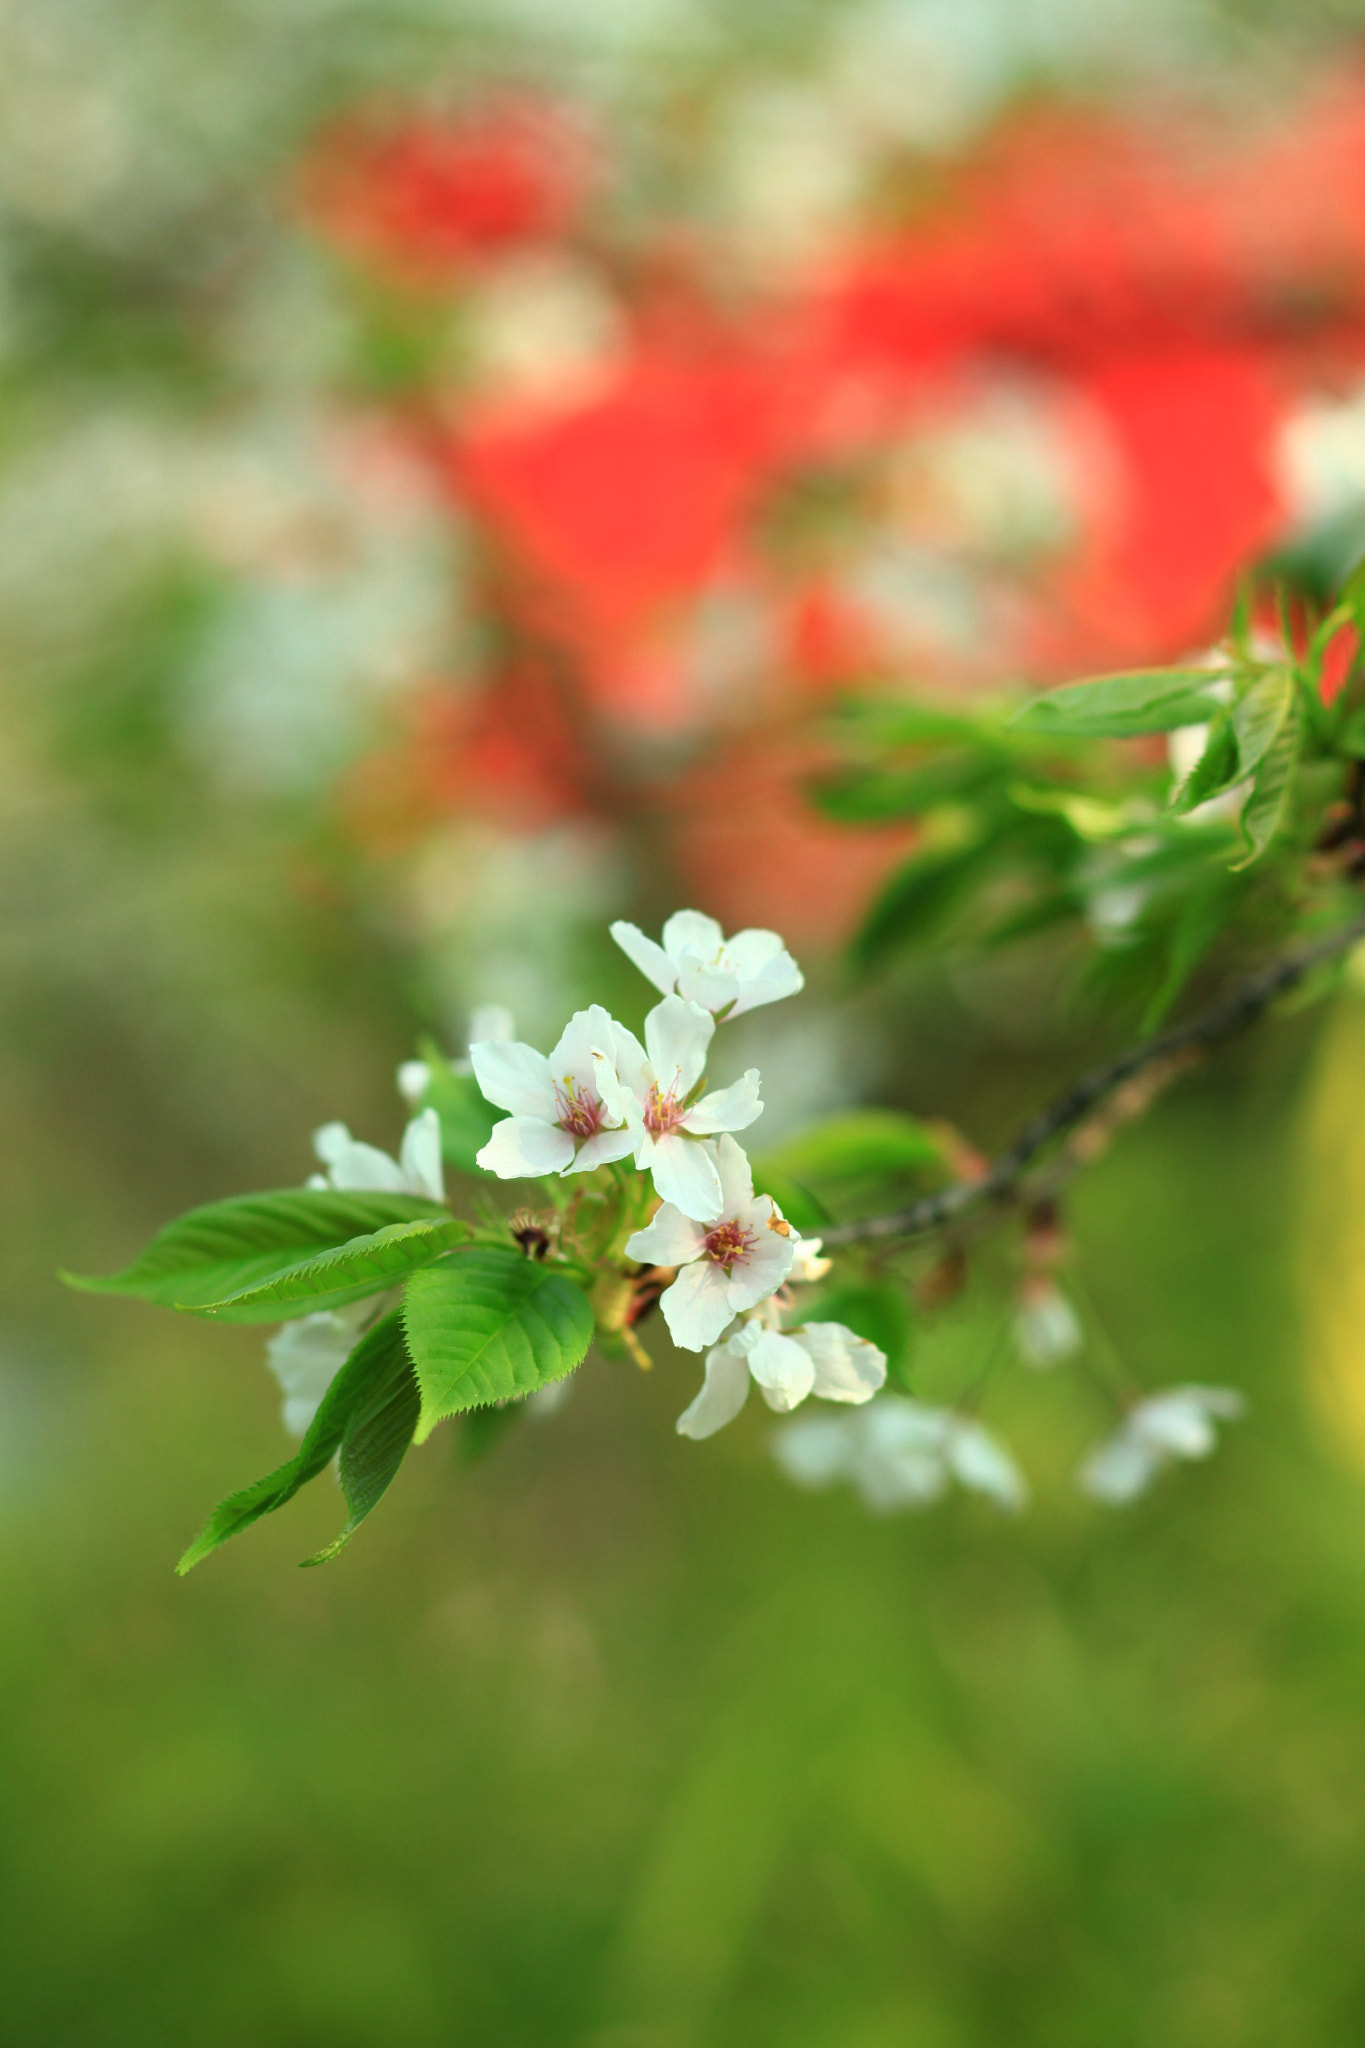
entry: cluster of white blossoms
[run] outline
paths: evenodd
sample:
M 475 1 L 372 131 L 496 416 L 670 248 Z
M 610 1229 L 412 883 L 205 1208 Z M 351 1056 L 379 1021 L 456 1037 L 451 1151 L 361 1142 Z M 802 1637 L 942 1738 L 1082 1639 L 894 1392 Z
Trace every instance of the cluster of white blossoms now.
M 802 1243 L 771 1196 L 755 1193 L 749 1161 L 734 1135 L 752 1125 L 763 1109 L 756 1068 L 721 1090 L 705 1090 L 705 1068 L 718 1023 L 800 991 L 804 978 L 776 933 L 748 929 L 727 940 L 716 921 L 691 910 L 670 917 L 657 944 L 631 924 L 614 923 L 611 934 L 662 994 L 645 1021 L 643 1043 L 598 1005 L 575 1014 L 548 1057 L 524 1043 L 476 1042 L 469 1048 L 473 1071 L 485 1099 L 508 1112 L 478 1156 L 478 1164 L 506 1179 L 573 1174 L 627 1159 L 651 1177 L 658 1208 L 624 1243 L 625 1257 L 674 1274 L 659 1301 L 672 1340 L 681 1349 L 707 1352 L 703 1390 L 678 1421 L 681 1434 L 707 1437 L 740 1411 L 752 1376 L 771 1407 L 786 1412 L 812 1393 L 833 1401 L 866 1403 L 885 1381 L 887 1360 L 879 1350 L 840 1324 L 820 1323 L 783 1331 L 793 1283 L 819 1278 L 818 1244 Z
M 803 1321 L 796 1293 L 830 1271 L 818 1238 L 801 1239 L 770 1196 L 756 1193 L 749 1161 L 736 1139 L 763 1111 L 756 1068 L 721 1089 L 706 1090 L 705 1067 L 719 1023 L 800 990 L 804 979 L 776 933 L 752 930 L 727 940 L 711 918 L 686 910 L 670 918 L 657 945 L 631 924 L 615 923 L 611 934 L 661 993 L 639 1039 L 599 1005 L 575 1013 L 549 1056 L 515 1040 L 505 1011 L 478 1012 L 466 1063 L 487 1102 L 507 1112 L 477 1156 L 479 1166 L 507 1180 L 572 1175 L 629 1161 L 652 1181 L 654 1200 L 635 1209 L 649 1218 L 626 1238 L 620 1254 L 663 1280 L 659 1307 L 676 1346 L 705 1354 L 703 1384 L 676 1424 L 684 1437 L 706 1439 L 738 1415 L 754 1382 L 768 1407 L 786 1416 L 812 1395 L 856 1411 L 785 1422 L 773 1446 L 780 1467 L 801 1486 L 822 1487 L 843 1479 L 878 1513 L 927 1506 L 956 1484 L 1014 1512 L 1028 1503 L 1029 1485 L 1008 1450 L 967 1412 L 884 1392 L 888 1359 L 878 1347 L 837 1321 Z M 1131 1502 L 1171 1463 L 1205 1458 L 1216 1444 L 1216 1423 L 1242 1414 L 1242 1397 L 1229 1388 L 1189 1385 L 1165 1390 L 1129 1406 L 1117 1431 L 1086 1456 L 1077 1483 L 1092 1499 L 1113 1505 Z M 268 1343 L 268 1359 L 283 1389 L 285 1426 L 302 1437 L 328 1387 L 369 1322 L 400 1298 L 395 1290 L 333 1311 L 311 1313 L 284 1324 Z M 396 1159 L 331 1122 L 313 1136 L 321 1167 L 309 1187 L 445 1198 L 440 1119 L 429 1106 L 408 1122 Z M 1048 1272 L 1038 1271 L 1021 1288 L 1013 1329 L 1016 1351 L 1033 1368 L 1052 1367 L 1081 1350 L 1085 1338 L 1075 1309 Z M 426 1063 L 411 1061 L 399 1069 L 399 1088 L 410 1105 L 420 1101 L 431 1079 Z M 559 1384 L 530 1399 L 548 1409 L 566 1391 Z

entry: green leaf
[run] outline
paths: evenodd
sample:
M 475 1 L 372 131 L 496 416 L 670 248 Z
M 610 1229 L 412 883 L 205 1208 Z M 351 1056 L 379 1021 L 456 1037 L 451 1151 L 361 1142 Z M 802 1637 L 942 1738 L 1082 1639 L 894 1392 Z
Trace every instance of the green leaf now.
M 295 1456 L 276 1470 L 221 1502 L 176 1567 L 181 1576 L 231 1537 L 285 1504 L 308 1482 L 324 1470 L 334 1455 L 382 1409 L 404 1378 L 412 1382 L 412 1366 L 405 1343 L 400 1313 L 394 1310 L 380 1320 L 360 1340 L 331 1383 Z M 354 1501 L 347 1535 L 380 1496 L 397 1462 L 376 1489 L 377 1467 L 372 1459 L 362 1459 L 362 1470 L 369 1475 L 368 1488 L 358 1487 L 356 1499 L 365 1502 L 357 1515 Z
M 1232 716 L 1241 774 L 1250 775 L 1274 748 L 1295 704 L 1295 689 L 1293 675 L 1286 669 L 1273 669 L 1260 676 L 1238 702 Z
M 429 1072 L 429 1082 L 417 1108 L 434 1107 L 441 1123 L 442 1150 L 447 1163 L 459 1170 L 472 1173 L 478 1171 L 476 1156 L 489 1140 L 498 1113 L 486 1103 L 472 1074 L 459 1074 L 431 1040 L 424 1040 L 419 1050 Z
M 950 751 L 915 765 L 898 768 L 855 768 L 826 777 L 812 785 L 812 794 L 819 809 L 826 815 L 842 822 L 872 822 L 917 816 L 933 808 L 970 797 L 1001 776 L 1001 758 L 982 749 Z
M 813 1192 L 798 1182 L 770 1169 L 766 1161 L 755 1158 L 751 1162 L 757 1192 L 772 1196 L 787 1221 L 802 1235 L 817 1234 L 832 1221 L 829 1211 Z
M 1217 698 L 1208 694 L 1221 672 L 1204 669 L 1172 669 L 1123 673 L 1101 677 L 1057 689 L 1032 700 L 1019 711 L 1012 722 L 1015 729 L 1040 736 L 1119 738 L 1164 731 L 1209 719 L 1218 706 Z
M 316 1566 L 336 1558 L 389 1487 L 412 1443 L 420 1415 L 420 1393 L 405 1343 L 400 1354 L 395 1349 L 392 1372 L 355 1413 L 343 1436 L 338 1463 L 338 1478 L 350 1513 L 345 1527 L 329 1545 L 304 1562 Z
M 1171 797 L 1169 808 L 1172 815 L 1181 818 L 1236 783 L 1242 771 L 1238 744 L 1231 716 L 1224 710 L 1212 720 L 1204 751 L 1180 787 Z
M 1010 801 L 1020 808 L 1035 815 L 1060 818 L 1079 839 L 1088 843 L 1099 843 L 1131 833 L 1136 822 L 1128 805 L 1100 799 L 1070 788 L 1046 788 L 1016 783 L 1009 790 Z
M 191 1211 L 164 1227 L 139 1258 L 119 1274 L 95 1279 L 62 1273 L 65 1282 L 84 1291 L 130 1295 L 166 1306 L 200 1310 L 387 1226 L 433 1217 L 449 1222 L 447 1211 L 425 1198 L 386 1193 L 291 1189 L 220 1201 Z
M 797 1134 L 754 1161 L 754 1174 L 804 1182 L 897 1174 L 942 1166 L 942 1150 L 930 1130 L 915 1117 L 890 1109 L 859 1109 L 835 1115 Z
M 525 1395 L 566 1375 L 583 1360 L 593 1333 L 593 1314 L 583 1290 L 563 1275 L 508 1249 L 481 1246 L 457 1253 L 413 1276 L 407 1287 L 403 1316 L 423 1401 L 417 1440 L 423 1441 L 440 1419 L 463 1410 Z
M 388 1225 L 283 1271 L 261 1283 L 198 1307 L 198 1312 L 231 1322 L 275 1322 L 296 1315 L 334 1309 L 382 1293 L 447 1251 L 468 1234 L 468 1226 L 446 1215 Z
M 804 1322 L 839 1322 L 879 1348 L 887 1356 L 889 1376 L 903 1380 L 911 1335 L 911 1316 L 905 1288 L 889 1281 L 871 1281 L 834 1286 L 822 1293 L 812 1305 L 802 1311 Z
M 1245 885 L 1229 882 L 1225 873 L 1216 876 L 1210 886 L 1193 891 L 1180 906 L 1171 934 L 1164 976 L 1142 1017 L 1140 1028 L 1144 1036 L 1156 1031 L 1202 958 L 1228 924 Z
M 1288 710 L 1257 769 L 1251 793 L 1242 811 L 1240 822 L 1246 846 L 1244 856 L 1231 864 L 1235 872 L 1250 865 L 1266 850 L 1282 822 L 1287 795 L 1301 745 L 1302 725 L 1295 699 L 1291 692 Z
M 922 941 L 940 928 L 996 853 L 996 845 L 979 839 L 966 846 L 921 854 L 893 873 L 883 887 L 851 944 L 850 957 L 856 967 L 866 970 L 882 963 L 893 951 Z

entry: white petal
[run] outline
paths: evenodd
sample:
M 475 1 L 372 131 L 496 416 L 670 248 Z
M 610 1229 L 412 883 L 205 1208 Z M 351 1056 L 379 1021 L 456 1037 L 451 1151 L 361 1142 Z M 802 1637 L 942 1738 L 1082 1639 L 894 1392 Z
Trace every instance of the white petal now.
M 676 967 L 665 950 L 650 939 L 634 924 L 624 921 L 616 921 L 610 927 L 611 936 L 632 961 L 661 992 L 666 994 L 673 991 L 676 979 Z
M 714 1151 L 722 1190 L 723 1214 L 748 1218 L 754 1206 L 752 1174 L 747 1155 L 731 1136 L 723 1134 L 716 1140 Z M 774 1207 L 765 1196 L 762 1201 L 765 1206 L 762 1217 L 750 1219 L 751 1225 L 766 1224 L 768 1216 L 774 1213 Z
M 723 947 L 724 941 L 721 927 L 713 918 L 693 910 L 683 910 L 673 914 L 665 923 L 662 934 L 663 948 L 671 961 L 679 962 L 690 952 L 705 959 L 714 959 Z
M 1129 1428 L 1137 1438 L 1181 1459 L 1196 1459 L 1209 1455 L 1217 1442 L 1212 1417 L 1239 1417 L 1245 1409 L 1241 1396 L 1234 1390 L 1193 1385 L 1171 1389 L 1138 1404 L 1129 1418 Z
M 556 1112 L 551 1068 L 545 1057 L 529 1045 L 496 1041 L 474 1043 L 470 1048 L 470 1061 L 481 1092 L 487 1101 L 520 1117 L 538 1117 L 552 1122 Z
M 764 968 L 752 979 L 742 980 L 733 1014 L 737 1016 L 755 1008 L 799 993 L 805 985 L 803 973 L 792 959 L 784 953 Z
M 775 1292 L 788 1276 L 793 1256 L 791 1240 L 760 1226 L 758 1240 L 751 1251 L 735 1263 L 727 1286 L 731 1309 L 736 1313 L 752 1308 Z
M 664 1200 L 699 1222 L 714 1223 L 722 1216 L 721 1183 L 710 1143 L 670 1133 L 652 1144 L 648 1161 L 656 1191 Z
M 579 1146 L 576 1157 L 560 1171 L 567 1173 L 593 1170 L 597 1167 L 626 1157 L 634 1151 L 636 1142 L 635 1134 L 627 1128 L 600 1131 Z
M 774 1434 L 773 1450 L 776 1460 L 788 1477 L 798 1484 L 813 1488 L 822 1486 L 851 1473 L 855 1447 L 846 1417 L 802 1417 Z
M 735 975 L 709 964 L 701 964 L 689 955 L 677 972 L 677 993 L 684 999 L 694 1002 L 712 1014 L 733 1007 L 740 993 L 740 983 Z
M 781 957 L 786 957 L 783 941 L 777 933 L 763 928 L 745 928 L 724 943 L 725 964 L 741 981 L 750 981 Z
M 595 1005 L 575 1013 L 548 1058 L 547 1064 L 552 1083 L 571 1079 L 580 1086 L 594 1082 L 595 1056 L 611 1055 L 614 1049 L 614 1021 L 602 1006 Z
M 877 1513 L 889 1513 L 899 1509 L 924 1507 L 938 1499 L 945 1490 L 947 1479 L 941 1455 L 923 1448 L 907 1446 L 892 1453 L 872 1448 L 856 1464 L 854 1476 L 858 1490 L 868 1508 Z
M 748 1366 L 743 1358 L 735 1355 L 727 1345 L 708 1351 L 703 1386 L 688 1408 L 679 1416 L 676 1426 L 678 1433 L 696 1440 L 706 1439 L 735 1418 L 745 1403 L 749 1382 Z
M 948 1465 L 962 1486 L 989 1496 L 1001 1507 L 1013 1511 L 1021 1510 L 1028 1500 L 1028 1487 L 1021 1471 L 1003 1447 L 980 1424 L 962 1419 L 949 1436 L 946 1451 Z
M 714 1019 L 698 1005 L 670 994 L 650 1012 L 645 1020 L 645 1045 L 659 1085 L 666 1092 L 671 1090 L 680 1098 L 689 1093 L 702 1074 L 715 1028 Z
M 405 1130 L 400 1150 L 400 1163 L 410 1190 L 439 1202 L 444 1200 L 444 1187 L 441 1127 L 437 1110 L 428 1107 L 411 1120 Z
M 867 1402 L 885 1383 L 887 1368 L 886 1356 L 876 1347 L 839 1323 L 809 1323 L 797 1336 L 811 1356 L 814 1369 L 814 1393 L 826 1399 L 855 1404 Z
M 1077 1483 L 1091 1498 L 1113 1505 L 1128 1503 L 1145 1491 L 1165 1461 L 1159 1453 L 1136 1437 L 1126 1428 L 1122 1428 L 1088 1455 L 1078 1472 Z
M 313 1420 L 325 1392 L 357 1341 L 361 1324 L 371 1311 L 370 1302 L 362 1302 L 340 1312 L 316 1312 L 285 1324 L 267 1341 L 267 1360 L 283 1391 L 283 1425 L 293 1436 L 302 1437 Z
M 790 1412 L 811 1392 L 815 1377 L 814 1366 L 809 1353 L 803 1345 L 793 1339 L 770 1330 L 764 1330 L 748 1352 L 749 1370 L 760 1387 L 769 1406 L 779 1412 Z
M 891 1453 L 907 1448 L 942 1450 L 955 1419 L 949 1411 L 900 1395 L 886 1395 L 873 1403 L 856 1419 L 867 1443 L 879 1451 Z
M 827 1275 L 832 1266 L 832 1260 L 821 1255 L 822 1239 L 818 1237 L 798 1237 L 793 1232 L 794 1258 L 788 1277 L 790 1284 L 803 1285 L 813 1284 Z
M 1024 1362 L 1037 1369 L 1046 1369 L 1075 1354 L 1083 1345 L 1083 1332 L 1075 1307 L 1054 1283 L 1045 1280 L 1041 1286 L 1025 1286 L 1014 1321 L 1015 1342 Z
M 325 1127 L 316 1134 L 314 1142 L 319 1155 L 328 1162 L 330 1185 L 338 1190 L 357 1191 L 409 1192 L 408 1179 L 399 1163 L 378 1148 L 352 1139 L 345 1126 L 333 1124 Z
M 764 1105 L 759 1095 L 760 1079 L 759 1070 L 751 1069 L 726 1089 L 713 1091 L 701 1097 L 684 1118 L 684 1128 L 697 1135 L 709 1135 L 746 1129 L 762 1112 Z
M 626 1257 L 662 1266 L 682 1265 L 699 1256 L 704 1246 L 706 1232 L 671 1203 L 664 1202 L 650 1222 L 627 1240 L 624 1249 Z
M 489 1141 L 475 1157 L 479 1166 L 503 1178 L 532 1178 L 559 1172 L 572 1160 L 575 1148 L 572 1135 L 543 1120 L 527 1117 L 511 1117 L 495 1125 Z
M 490 1003 L 475 1006 L 470 1010 L 466 1043 L 485 1042 L 512 1042 L 515 1038 L 515 1021 L 512 1011 L 502 1004 Z
M 425 1094 L 430 1083 L 430 1068 L 426 1060 L 412 1059 L 401 1063 L 397 1070 L 397 1087 L 405 1102 L 414 1109 Z
M 342 1122 L 332 1121 L 317 1129 L 313 1135 L 313 1146 L 316 1156 L 326 1165 L 331 1165 L 346 1153 L 355 1142 L 348 1127 Z
M 709 1260 L 703 1259 L 684 1266 L 677 1280 L 661 1295 L 660 1306 L 675 1344 L 681 1348 L 699 1351 L 716 1342 L 730 1322 L 732 1313 L 727 1301 L 724 1277 L 719 1268 Z

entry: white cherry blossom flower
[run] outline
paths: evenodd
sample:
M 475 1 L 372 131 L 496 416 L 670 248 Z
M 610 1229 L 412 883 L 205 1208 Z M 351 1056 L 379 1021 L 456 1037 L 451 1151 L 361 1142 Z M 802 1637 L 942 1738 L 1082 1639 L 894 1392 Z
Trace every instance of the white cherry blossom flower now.
M 363 1328 L 374 1313 L 374 1300 L 365 1300 L 334 1311 L 315 1312 L 286 1323 L 267 1341 L 267 1360 L 280 1384 L 284 1397 L 281 1416 L 286 1430 L 299 1439 L 306 1433 L 333 1378 L 358 1341 Z
M 904 1396 L 884 1395 L 853 1415 L 801 1418 L 783 1427 L 774 1440 L 774 1453 L 785 1474 L 799 1484 L 816 1489 L 845 1478 L 853 1483 L 868 1508 L 880 1513 L 927 1506 L 942 1496 L 951 1480 L 992 1499 L 1001 1508 L 1017 1512 L 1028 1502 L 1028 1486 L 1016 1463 L 999 1441 L 978 1422 L 953 1410 L 928 1406 Z
M 677 994 L 702 1006 L 707 1012 L 736 1016 L 748 1010 L 798 993 L 804 986 L 804 976 L 776 933 L 760 928 L 745 929 L 727 940 L 715 919 L 687 909 L 671 916 L 663 927 L 662 945 L 650 940 L 636 925 L 620 920 L 610 926 L 611 935 L 645 976 L 664 994 Z
M 832 1267 L 833 1261 L 822 1253 L 822 1237 L 798 1237 L 793 1233 L 793 1263 L 786 1280 L 789 1286 L 814 1284 L 827 1275 Z
M 1028 1277 L 1021 1288 L 1013 1326 L 1016 1346 L 1023 1360 L 1034 1369 L 1045 1370 L 1076 1354 L 1083 1345 L 1083 1331 L 1074 1305 L 1051 1277 L 1045 1274 L 1035 1274 Z
M 310 1177 L 309 1187 L 412 1194 L 440 1202 L 445 1200 L 440 1121 L 435 1109 L 427 1108 L 412 1119 L 406 1127 L 397 1160 L 375 1147 L 354 1139 L 345 1123 L 329 1123 L 314 1133 L 314 1149 L 327 1171 Z
M 794 1252 L 789 1228 L 771 1197 L 754 1195 L 748 1159 L 730 1136 L 722 1135 L 713 1148 L 722 1194 L 716 1218 L 700 1223 L 666 1200 L 648 1225 L 626 1241 L 626 1256 L 661 1266 L 681 1268 L 677 1278 L 661 1295 L 660 1306 L 674 1341 L 680 1348 L 699 1351 L 717 1342 L 734 1316 L 754 1307 L 780 1287 L 790 1271 Z
M 613 1118 L 627 1123 L 636 1166 L 651 1172 L 657 1193 L 688 1217 L 708 1223 L 722 1214 L 722 1189 L 713 1146 L 697 1141 L 746 1128 L 762 1113 L 758 1069 L 750 1069 L 733 1085 L 690 1100 L 702 1075 L 715 1024 L 708 1012 L 694 1002 L 668 995 L 646 1017 L 644 1047 L 624 1026 L 614 1024 L 611 1055 L 597 1061 L 597 1086 Z
M 885 1382 L 887 1365 L 883 1352 L 839 1323 L 813 1323 L 784 1334 L 758 1319 L 746 1320 L 725 1342 L 706 1353 L 704 1386 L 675 1425 L 680 1434 L 699 1440 L 711 1436 L 738 1414 L 746 1399 L 751 1378 L 757 1383 L 769 1407 L 781 1413 L 790 1412 L 811 1393 L 832 1401 L 859 1404 L 869 1401 Z
M 479 1166 L 504 1178 L 528 1178 L 585 1171 L 627 1156 L 637 1144 L 622 1115 L 607 1102 L 598 1082 L 597 1061 L 614 1047 L 616 1027 L 606 1010 L 596 1005 L 575 1014 L 548 1057 L 526 1044 L 498 1040 L 474 1042 L 469 1049 L 473 1071 L 485 1099 L 512 1114 L 495 1126 L 488 1142 L 476 1156 Z
M 1094 1450 L 1079 1469 L 1078 1484 L 1091 1498 L 1113 1505 L 1125 1504 L 1143 1493 L 1162 1470 L 1177 1460 L 1199 1460 L 1209 1455 L 1217 1444 L 1216 1420 L 1238 1419 L 1246 1412 L 1242 1394 L 1231 1388 L 1192 1384 L 1169 1389 L 1140 1402 L 1131 1408 L 1117 1431 Z

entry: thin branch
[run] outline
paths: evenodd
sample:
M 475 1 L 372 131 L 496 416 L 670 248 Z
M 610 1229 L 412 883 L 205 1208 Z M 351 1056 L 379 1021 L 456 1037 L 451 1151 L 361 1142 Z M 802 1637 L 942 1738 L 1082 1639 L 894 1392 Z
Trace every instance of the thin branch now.
M 1334 959 L 1365 938 L 1365 918 L 1360 918 L 1290 953 L 1248 977 L 1217 1004 L 1189 1020 L 1086 1072 L 1024 1126 L 1012 1144 L 979 1176 L 949 1184 L 889 1214 L 835 1225 L 820 1233 L 826 1246 L 929 1235 L 982 1204 L 1009 1202 L 1030 1165 L 1049 1144 L 1085 1121 L 1097 1107 L 1150 1068 L 1166 1066 L 1168 1079 L 1193 1056 L 1236 1035 L 1254 1023 L 1275 1000 L 1320 965 Z

